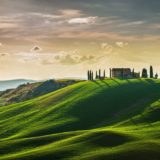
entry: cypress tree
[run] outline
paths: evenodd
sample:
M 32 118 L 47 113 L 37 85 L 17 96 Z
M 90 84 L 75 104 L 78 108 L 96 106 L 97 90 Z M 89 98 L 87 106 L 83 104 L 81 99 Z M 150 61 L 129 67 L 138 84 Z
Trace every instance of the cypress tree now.
M 150 66 L 150 78 L 153 78 L 153 68 L 154 67 Z
M 91 69 L 89 75 L 89 80 L 91 80 L 91 73 L 92 75 L 91 71 Z
M 94 78 L 98 79 L 98 72 L 96 70 L 96 77 Z
M 103 74 L 104 80 L 106 76 L 105 69 Z
M 99 68 L 99 78 L 101 78 L 101 70 Z
M 112 69 L 110 67 L 110 78 L 112 78 Z
M 87 78 L 89 81 L 89 69 L 87 72 Z
M 148 69 L 143 68 L 142 73 L 142 78 L 147 78 L 148 77 L 147 70 Z
M 136 77 L 135 76 L 134 68 L 133 67 L 132 74 L 132 78 Z
M 94 76 L 93 78 L 94 75 L 92 70 L 91 76 L 91 80 L 94 80 Z

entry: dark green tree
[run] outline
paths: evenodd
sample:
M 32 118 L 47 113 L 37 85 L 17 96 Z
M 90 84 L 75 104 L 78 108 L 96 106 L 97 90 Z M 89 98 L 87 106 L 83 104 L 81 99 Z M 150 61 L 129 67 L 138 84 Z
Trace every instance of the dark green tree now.
M 101 70 L 99 68 L 99 78 L 101 78 Z
M 96 70 L 96 77 L 94 78 L 98 79 L 98 72 Z
M 148 77 L 147 70 L 146 68 L 143 68 L 142 73 L 142 78 L 147 78 Z
M 150 66 L 150 78 L 153 78 L 153 68 L 154 67 Z
M 90 70 L 89 76 L 89 80 L 93 79 L 92 78 L 92 71 Z
M 105 69 L 103 75 L 103 76 L 105 80 L 106 74 Z
M 87 79 L 90 80 L 89 78 L 90 76 L 90 71 L 88 69 L 87 74 Z
M 132 78 L 136 77 L 135 76 L 135 72 L 133 67 L 132 74 Z
M 158 74 L 156 72 L 155 77 L 155 79 L 158 79 Z
M 110 67 L 110 78 L 112 78 L 112 69 Z
M 92 70 L 91 75 L 91 80 L 94 80 L 94 75 Z

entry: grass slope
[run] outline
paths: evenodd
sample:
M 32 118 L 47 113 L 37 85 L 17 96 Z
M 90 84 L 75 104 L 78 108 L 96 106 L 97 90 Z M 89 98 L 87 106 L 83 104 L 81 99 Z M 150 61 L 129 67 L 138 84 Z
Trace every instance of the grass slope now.
M 35 98 L 39 96 L 41 96 L 54 91 L 65 87 L 72 84 L 82 81 L 82 80 L 63 79 L 59 80 L 53 80 L 54 79 L 50 80 L 44 81 L 32 83 L 26 83 L 21 85 L 14 89 L 9 89 L 5 91 L 0 92 L 0 106 L 2 106 L 7 105 L 24 101 Z
M 23 160 L 65 159 L 78 160 L 76 159 L 89 160 L 116 160 L 132 159 L 141 160 L 160 160 L 160 142 L 159 137 L 160 125 L 159 121 L 160 109 L 160 80 L 146 79 L 140 79 L 122 80 L 115 79 L 111 80 L 97 81 L 91 82 L 87 81 L 78 83 L 40 97 L 24 102 L 2 107 L 0 109 L 0 160 Z

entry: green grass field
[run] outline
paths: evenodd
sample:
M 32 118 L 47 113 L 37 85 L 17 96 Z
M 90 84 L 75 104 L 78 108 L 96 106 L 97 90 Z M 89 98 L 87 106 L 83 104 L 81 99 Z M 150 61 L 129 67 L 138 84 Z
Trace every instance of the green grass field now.
M 133 79 L 127 80 L 109 79 L 102 81 L 86 81 L 75 84 L 34 99 L 20 103 L 14 104 L 8 106 L 0 107 L 0 160 L 159 160 L 160 158 L 160 80 L 148 79 Z

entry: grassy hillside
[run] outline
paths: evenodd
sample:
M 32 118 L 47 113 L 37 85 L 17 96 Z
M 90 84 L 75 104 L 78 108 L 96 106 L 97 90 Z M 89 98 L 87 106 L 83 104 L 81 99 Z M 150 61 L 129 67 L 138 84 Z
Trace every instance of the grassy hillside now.
M 147 160 L 160 160 L 160 121 L 159 123 L 160 117 L 160 80 L 148 79 L 138 79 L 124 80 L 112 79 L 114 80 L 94 81 L 95 82 L 87 81 L 78 83 L 40 97 L 24 102 L 2 107 L 0 109 L 0 160 L 23 160 L 65 159 L 78 160 L 76 159 L 89 160 L 122 160 L 126 159 Z
M 0 92 L 0 106 L 6 105 L 18 102 L 20 102 L 41 96 L 43 95 L 54 91 L 67 86 L 81 81 L 82 80 L 72 80 L 70 79 L 54 80 L 53 79 L 51 80 L 44 81 L 32 83 L 26 83 L 18 86 L 17 88 L 13 89 L 9 89 L 5 91 Z

